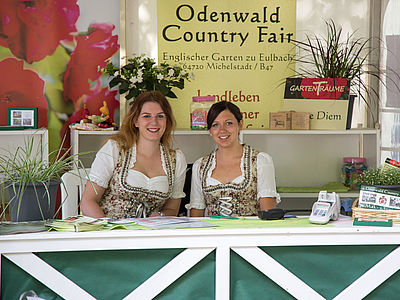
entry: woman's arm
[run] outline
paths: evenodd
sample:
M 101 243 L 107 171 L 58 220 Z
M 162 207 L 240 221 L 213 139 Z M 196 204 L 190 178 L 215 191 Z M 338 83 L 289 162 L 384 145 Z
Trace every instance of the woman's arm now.
M 105 216 L 102 210 L 99 205 L 99 201 L 104 193 L 105 189 L 95 183 L 87 181 L 80 204 L 81 212 L 83 215 L 95 218 L 100 218 Z
M 98 152 L 92 164 L 89 177 L 91 181 L 87 182 L 82 196 L 82 200 L 80 205 L 82 214 L 91 217 L 97 218 L 104 217 L 104 213 L 99 205 L 100 200 L 104 193 L 109 181 L 112 176 L 113 172 L 119 153 L 118 147 L 116 142 L 112 140 L 108 140 Z
M 202 191 L 201 181 L 200 176 L 200 171 L 201 157 L 193 164 L 192 171 L 191 185 L 190 198 L 190 203 L 186 207 L 190 212 L 190 217 L 204 217 L 205 207 L 206 207 L 204 197 Z
M 271 209 L 276 207 L 276 204 L 280 202 L 280 196 L 276 190 L 275 175 L 275 171 L 272 159 L 267 153 L 260 152 L 257 157 L 257 196 L 259 200 L 260 210 L 266 210 Z

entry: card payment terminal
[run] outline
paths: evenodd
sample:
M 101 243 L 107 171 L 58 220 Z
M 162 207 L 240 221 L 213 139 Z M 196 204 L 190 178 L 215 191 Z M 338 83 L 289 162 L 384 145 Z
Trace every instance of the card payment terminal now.
M 340 199 L 339 195 L 334 192 L 328 194 L 327 191 L 320 191 L 319 194 L 318 199 L 313 205 L 309 220 L 311 223 L 320 224 L 325 224 L 332 220 L 337 220 L 339 216 L 340 210 Z

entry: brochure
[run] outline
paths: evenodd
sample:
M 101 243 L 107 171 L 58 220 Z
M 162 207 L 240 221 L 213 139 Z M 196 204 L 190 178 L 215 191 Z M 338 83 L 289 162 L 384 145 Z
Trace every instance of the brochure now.
M 10 222 L 6 221 L 8 222 L 0 222 L 0 235 L 16 234 L 21 233 L 30 233 L 46 231 L 49 229 L 44 225 L 44 221 L 38 221 L 16 222 Z
M 51 229 L 49 230 L 64 231 L 80 232 L 83 231 L 94 231 L 103 229 L 107 223 L 107 220 L 97 219 L 85 216 L 78 215 L 80 216 L 71 217 L 66 219 L 60 220 L 50 220 L 46 221 L 45 225 Z
M 187 217 L 167 217 L 158 217 L 140 218 L 136 219 L 137 224 L 155 229 L 170 229 L 187 228 L 191 228 L 214 227 L 219 225 L 212 224 L 198 220 Z
M 400 209 L 400 192 L 372 186 L 361 186 L 358 207 L 363 208 L 387 210 L 396 210 Z

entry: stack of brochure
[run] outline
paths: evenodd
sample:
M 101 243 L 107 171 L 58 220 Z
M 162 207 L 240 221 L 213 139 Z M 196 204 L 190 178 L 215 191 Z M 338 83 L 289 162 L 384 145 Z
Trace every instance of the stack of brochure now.
M 137 224 L 147 227 L 155 229 L 169 229 L 190 228 L 214 227 L 218 225 L 216 225 L 205 222 L 191 218 L 185 217 L 176 217 L 168 216 L 166 217 L 158 217 L 140 218 L 136 219 Z
M 44 225 L 44 221 L 28 221 L 26 222 L 0 222 L 0 235 L 12 234 L 23 233 L 30 233 L 37 232 L 46 231 L 49 229 Z
M 103 229 L 107 223 L 107 220 L 97 219 L 85 216 L 78 215 L 80 216 L 71 217 L 63 220 L 49 220 L 44 224 L 52 230 L 61 231 L 70 231 L 74 232 L 89 231 L 94 231 Z

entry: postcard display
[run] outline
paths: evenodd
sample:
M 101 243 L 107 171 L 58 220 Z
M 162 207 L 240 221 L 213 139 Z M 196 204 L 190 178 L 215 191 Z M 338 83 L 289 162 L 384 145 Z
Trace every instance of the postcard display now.
M 358 206 L 360 208 L 374 209 L 381 210 L 400 210 L 400 191 L 390 190 L 386 189 L 372 186 L 361 186 L 359 201 Z
M 350 82 L 343 78 L 286 78 L 285 92 L 282 110 L 289 111 L 310 112 L 310 129 L 329 130 L 345 130 L 347 119 L 349 99 Z

